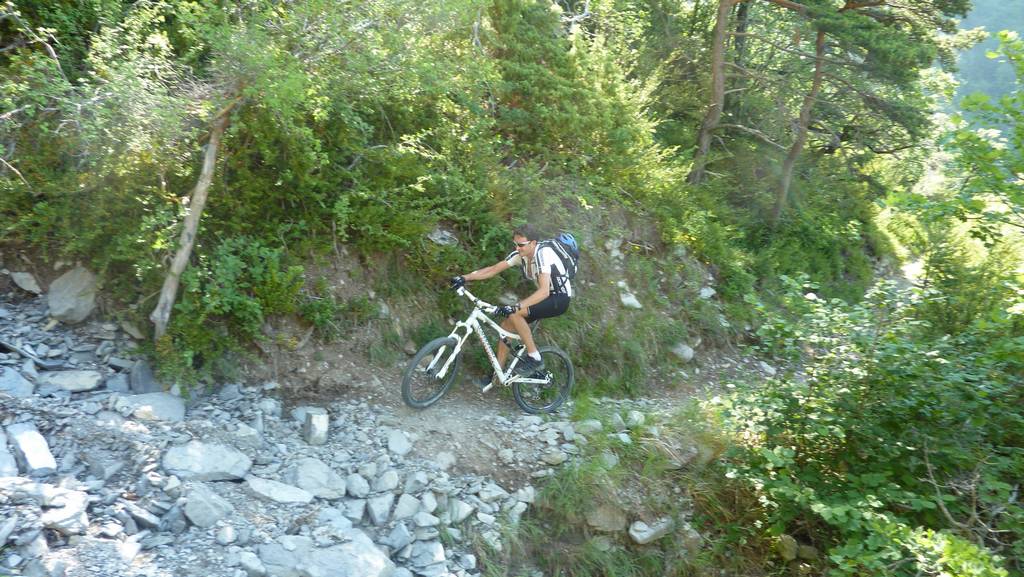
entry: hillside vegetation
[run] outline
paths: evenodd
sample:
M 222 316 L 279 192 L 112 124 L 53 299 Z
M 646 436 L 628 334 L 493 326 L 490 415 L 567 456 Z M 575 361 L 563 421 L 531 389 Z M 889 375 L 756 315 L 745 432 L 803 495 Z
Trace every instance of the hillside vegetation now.
M 1013 32 L 1000 33 L 998 54 L 1015 69 L 1017 82 L 996 99 L 977 94 L 952 103 L 956 55 L 983 37 L 955 27 L 970 8 L 969 0 L 875 1 L 791 0 L 513 0 L 369 1 L 4 0 L 0 5 L 0 242 L 7 268 L 29 262 L 44 279 L 57 261 L 81 261 L 102 279 L 104 314 L 152 327 L 150 353 L 164 381 L 205 387 L 232 377 L 237 358 L 254 355 L 270 321 L 287 317 L 313 329 L 320 342 L 348 338 L 356 328 L 376 339 L 372 351 L 395 351 L 440 335 L 465 305 L 444 289 L 446 277 L 492 263 L 511 251 L 511 230 L 521 223 L 575 232 L 583 247 L 580 293 L 569 315 L 544 328 L 578 363 L 577 411 L 592 411 L 586 395 L 637 396 L 678 368 L 668 351 L 680 343 L 743 349 L 787 368 L 767 383 L 729 383 L 722 393 L 660 423 L 670 434 L 703 439 L 719 457 L 680 472 L 647 443 L 593 448 L 625 454 L 618 469 L 584 466 L 555 481 L 535 534 L 524 528 L 524 549 L 556 575 L 830 574 L 839 575 L 1003 575 L 1024 573 L 1024 520 L 1020 474 L 1024 467 L 1024 296 L 1021 254 L 1024 207 L 1024 44 Z M 698 556 L 676 556 L 677 535 L 643 547 L 594 541 L 577 523 L 581 511 L 629 472 L 663 486 L 685 487 L 708 542 Z M 334 286 L 322 272 L 343 261 L 360 288 Z M 497 300 L 515 281 L 510 276 L 482 284 L 481 297 Z M 547 557 L 536 548 L 552 531 L 565 548 Z M 641 300 L 642 310 L 621 306 L 621 281 Z M 778 552 L 792 542 L 821 553 L 798 558 Z M 513 576 L 516 563 L 496 556 L 491 571 Z M 381 321 L 382 304 L 417 312 Z M 908 280 L 900 275 L 907 262 L 921 272 Z

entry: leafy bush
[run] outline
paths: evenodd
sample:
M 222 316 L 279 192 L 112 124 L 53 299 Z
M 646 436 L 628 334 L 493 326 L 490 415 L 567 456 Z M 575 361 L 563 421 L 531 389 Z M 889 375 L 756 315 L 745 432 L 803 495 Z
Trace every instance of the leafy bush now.
M 181 297 L 175 307 L 165 340 L 157 345 L 158 360 L 165 376 L 184 383 L 217 376 L 217 369 L 204 361 L 224 358 L 229 352 L 242 350 L 247 343 L 261 339 L 264 320 L 271 315 L 291 314 L 298 310 L 300 291 L 303 285 L 302 266 L 286 266 L 283 250 L 268 247 L 256 239 L 240 237 L 227 240 L 217 245 L 209 257 L 201 256 L 198 263 L 188 268 L 182 278 Z
M 802 290 L 791 290 L 787 301 L 800 304 L 791 326 L 776 318 L 761 335 L 767 345 L 782 350 L 799 350 L 806 365 L 801 378 L 778 379 L 756 387 L 747 387 L 712 404 L 738 445 L 732 453 L 732 476 L 746 482 L 760 497 L 769 520 L 769 534 L 789 533 L 829 549 L 829 562 L 833 575 L 916 575 L 920 574 L 1007 575 L 1005 567 L 1022 568 L 1022 506 L 1013 496 L 1016 473 L 1024 469 L 1024 400 L 1018 384 L 1024 365 L 1020 289 L 1006 290 L 989 318 L 959 335 L 922 339 L 922 296 L 883 283 L 874 288 L 859 305 L 805 298 Z

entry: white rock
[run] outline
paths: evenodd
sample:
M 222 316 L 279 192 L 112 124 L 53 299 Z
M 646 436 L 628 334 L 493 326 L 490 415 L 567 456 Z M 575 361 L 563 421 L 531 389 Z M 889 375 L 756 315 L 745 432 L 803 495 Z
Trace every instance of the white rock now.
M 162 392 L 134 395 L 126 395 L 118 397 L 114 404 L 114 409 L 123 415 L 129 416 L 140 421 L 152 421 L 183 422 L 186 411 L 184 402 L 181 398 L 171 394 Z
M 392 491 L 398 487 L 400 479 L 398 473 L 393 469 L 388 469 L 376 479 L 373 485 L 373 490 L 376 492 Z
M 234 528 L 229 524 L 218 529 L 215 538 L 218 544 L 225 546 L 235 542 L 237 539 L 237 535 Z
M 439 525 L 440 521 L 437 517 L 425 512 L 420 512 L 414 515 L 413 521 L 417 527 L 433 527 Z
M 329 432 L 329 416 L 326 410 L 313 408 L 306 413 L 303 428 L 303 437 L 306 442 L 311 445 L 322 445 L 327 443 Z
M 398 551 L 404 548 L 413 542 L 414 538 L 404 523 L 397 523 L 393 530 L 390 533 L 384 543 L 396 551 Z
M 370 493 L 370 487 L 367 480 L 357 473 L 352 473 L 346 477 L 346 481 L 347 493 L 353 497 L 360 498 L 365 498 Z
M 191 523 L 202 528 L 211 527 L 218 521 L 234 510 L 232 505 L 216 493 L 208 486 L 200 482 L 195 482 L 187 496 L 187 501 L 184 508 L 184 513 Z
M 412 444 L 409 440 L 405 432 L 393 428 L 387 435 L 387 442 L 389 451 L 399 456 L 403 456 L 409 453 L 412 448 Z
M 81 322 L 89 316 L 95 308 L 95 300 L 97 288 L 96 277 L 89 271 L 79 266 L 65 273 L 49 286 L 48 301 L 51 317 L 60 321 L 72 324 Z
M 635 295 L 630 292 L 621 292 L 620 295 L 621 304 L 627 308 L 636 309 L 642 309 L 643 306 Z
M 478 496 L 483 502 L 488 503 L 508 497 L 508 493 L 501 487 L 495 483 L 488 483 L 479 491 Z
M 670 517 L 664 517 L 649 525 L 642 521 L 635 521 L 629 528 L 629 534 L 633 541 L 641 545 L 647 544 L 657 540 L 668 534 L 673 530 L 675 525 L 674 520 Z
M 589 419 L 578 422 L 574 425 L 575 431 L 583 435 L 599 432 L 603 429 L 602 423 L 596 419 Z
M 239 555 L 239 565 L 246 574 L 250 577 L 262 577 L 266 575 L 266 568 L 258 556 L 254 553 L 250 551 L 242 551 Z
M 449 470 L 456 462 L 456 458 L 451 452 L 441 451 L 434 457 L 434 462 L 440 470 Z
M 7 434 L 18 463 L 26 474 L 32 476 L 44 476 L 56 472 L 56 463 L 46 441 L 31 423 L 20 423 L 7 426 Z
M 394 494 L 390 493 L 384 493 L 386 494 L 371 498 L 367 502 L 367 508 L 372 523 L 377 526 L 381 526 L 388 522 L 390 515 L 391 507 L 394 502 L 395 498 Z
M 421 491 L 427 487 L 429 483 L 429 479 L 426 473 L 422 471 L 417 471 L 407 476 L 407 480 L 405 486 L 405 493 L 416 493 Z
M 699 297 L 706 300 L 712 298 L 716 293 L 715 289 L 706 285 L 705 287 L 701 288 L 699 292 Z
M 244 478 L 253 464 L 246 455 L 231 447 L 219 444 L 209 444 L 191 440 L 188 444 L 171 447 L 164 455 L 163 466 L 166 471 L 183 479 L 194 479 L 204 481 L 235 480 Z
M 279 503 L 310 503 L 314 498 L 313 494 L 303 489 L 272 480 L 253 476 L 249 476 L 246 481 L 250 489 L 258 496 Z
M 672 348 L 671 351 L 674 355 L 684 363 L 688 363 L 694 358 L 695 354 L 694 349 L 687 345 L 682 343 L 679 343 Z
M 758 365 L 761 370 L 770 377 L 775 376 L 777 372 L 775 368 L 763 361 L 758 361 Z
M 11 278 L 18 287 L 24 290 L 38 295 L 43 292 L 35 278 L 31 273 L 23 272 L 13 272 L 9 274 Z
M 392 517 L 397 520 L 409 518 L 419 512 L 421 505 L 420 500 L 405 492 L 399 498 Z
M 89 370 L 68 370 L 64 371 L 45 371 L 39 374 L 39 385 L 48 385 L 57 387 L 72 392 L 81 392 L 90 391 L 98 388 L 103 382 L 103 375 L 97 371 Z
M 458 499 L 454 499 L 450 501 L 449 510 L 451 521 L 454 523 L 460 523 L 466 519 L 475 511 L 476 508 Z
M 307 491 L 320 498 L 327 499 L 337 499 L 343 497 L 346 493 L 346 481 L 323 462 L 314 458 L 303 458 L 283 476 L 285 481 Z

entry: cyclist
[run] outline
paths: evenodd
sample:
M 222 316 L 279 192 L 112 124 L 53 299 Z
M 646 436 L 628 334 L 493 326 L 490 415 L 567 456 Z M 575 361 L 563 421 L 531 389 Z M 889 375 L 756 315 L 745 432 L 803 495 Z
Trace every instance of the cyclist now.
M 499 307 L 497 314 L 506 318 L 500 325 L 507 330 L 515 331 L 522 339 L 528 355 L 514 368 L 518 374 L 527 376 L 544 369 L 544 364 L 532 336 L 529 323 L 539 319 L 559 316 L 568 310 L 573 290 L 564 265 L 554 249 L 548 246 L 542 246 L 538 249 L 540 238 L 536 230 L 528 224 L 514 230 L 513 239 L 515 249 L 504 259 L 488 267 L 451 278 L 452 288 L 462 287 L 466 282 L 488 279 L 512 267 L 520 266 L 524 276 L 535 282 L 537 290 L 517 303 Z M 497 351 L 499 365 L 504 366 L 509 350 L 500 340 Z M 482 389 L 488 389 L 494 377 L 493 372 L 479 383 Z

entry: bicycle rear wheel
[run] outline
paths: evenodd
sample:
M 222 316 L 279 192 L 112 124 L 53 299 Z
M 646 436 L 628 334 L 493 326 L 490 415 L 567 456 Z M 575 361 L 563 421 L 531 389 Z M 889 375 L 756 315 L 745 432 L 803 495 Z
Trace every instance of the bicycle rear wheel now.
M 436 402 L 449 390 L 455 379 L 462 359 L 458 354 L 449 364 L 449 357 L 456 353 L 457 339 L 450 337 L 442 337 L 429 342 L 418 351 L 406 368 L 402 383 L 402 396 L 405 403 L 411 407 L 421 409 L 428 407 Z M 437 374 L 447 363 L 448 367 L 444 375 Z
M 524 411 L 531 414 L 548 413 L 556 410 L 570 397 L 574 381 L 574 368 L 567 354 L 559 348 L 552 346 L 546 346 L 538 348 L 545 365 L 545 369 L 529 377 L 545 379 L 544 383 L 513 382 L 512 389 L 515 401 Z

